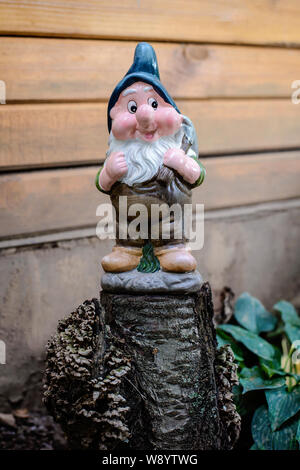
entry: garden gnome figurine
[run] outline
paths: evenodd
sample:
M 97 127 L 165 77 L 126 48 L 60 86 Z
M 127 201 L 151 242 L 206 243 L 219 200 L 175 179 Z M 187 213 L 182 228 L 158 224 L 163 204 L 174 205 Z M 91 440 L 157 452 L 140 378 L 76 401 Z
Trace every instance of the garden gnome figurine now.
M 116 212 L 116 244 L 111 252 L 102 259 L 103 269 L 107 272 L 126 272 L 138 267 L 142 253 L 142 249 L 146 242 L 151 242 L 154 248 L 154 254 L 159 260 L 161 270 L 169 272 L 190 272 L 196 270 L 196 262 L 189 249 L 186 245 L 187 241 L 184 229 L 181 236 L 176 236 L 174 213 L 170 220 L 170 236 L 166 238 L 162 236 L 162 218 L 159 218 L 157 230 L 153 230 L 153 220 L 151 220 L 151 206 L 164 204 L 170 207 L 175 203 L 184 209 L 184 204 L 191 204 L 191 189 L 200 185 L 205 178 L 205 170 L 198 158 L 197 139 L 192 121 L 182 114 L 160 81 L 156 53 L 150 44 L 144 42 L 137 45 L 132 66 L 113 91 L 108 104 L 108 114 L 109 146 L 104 164 L 97 173 L 96 184 L 98 189 L 109 195 Z M 119 217 L 121 199 L 125 200 L 125 195 L 127 203 L 127 224 L 135 218 L 130 213 L 130 207 L 134 204 L 143 204 L 147 210 L 147 218 L 148 236 L 133 237 L 128 233 L 121 236 Z M 156 237 L 152 236 L 153 232 L 158 233 Z

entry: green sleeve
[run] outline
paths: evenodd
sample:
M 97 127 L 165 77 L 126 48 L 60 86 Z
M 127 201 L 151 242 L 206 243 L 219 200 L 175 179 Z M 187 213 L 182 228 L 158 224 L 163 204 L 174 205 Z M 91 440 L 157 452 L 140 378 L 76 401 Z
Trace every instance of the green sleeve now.
M 206 170 L 205 168 L 200 161 L 196 156 L 191 156 L 197 163 L 200 167 L 201 170 L 200 175 L 196 182 L 193 185 L 193 187 L 197 187 L 201 185 L 203 182 L 205 178 L 206 174 Z
M 104 165 L 102 165 L 98 171 L 96 177 L 95 182 L 96 188 L 100 191 L 105 194 L 109 194 L 109 192 L 108 191 L 104 191 L 101 187 L 99 183 L 99 179 L 101 171 L 103 170 Z

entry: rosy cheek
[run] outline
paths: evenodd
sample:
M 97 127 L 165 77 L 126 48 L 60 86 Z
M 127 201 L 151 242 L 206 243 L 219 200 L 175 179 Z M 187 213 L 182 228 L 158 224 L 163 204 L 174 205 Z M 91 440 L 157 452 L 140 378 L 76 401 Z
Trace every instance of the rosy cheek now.
M 129 113 L 123 113 L 116 116 L 116 117 L 112 122 L 112 132 L 115 138 L 119 140 L 126 140 L 133 137 L 136 129 L 136 119 L 134 115 Z
M 174 134 L 180 127 L 182 122 L 182 116 L 173 108 L 165 108 L 163 109 L 158 109 L 156 112 L 156 121 L 158 129 L 159 134 L 163 136 L 170 135 Z

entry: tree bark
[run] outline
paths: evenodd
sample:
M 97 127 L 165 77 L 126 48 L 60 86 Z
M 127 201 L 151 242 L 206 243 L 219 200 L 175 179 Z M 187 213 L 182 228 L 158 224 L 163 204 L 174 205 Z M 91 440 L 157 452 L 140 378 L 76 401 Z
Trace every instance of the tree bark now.
M 90 365 L 86 364 L 89 374 L 83 373 L 83 379 L 70 374 L 70 359 L 61 362 L 66 345 L 62 346 L 62 336 L 56 336 L 49 347 L 45 386 L 45 402 L 53 416 L 61 422 L 72 446 L 76 448 L 121 448 L 175 450 L 193 450 L 226 449 L 232 448 L 239 434 L 240 420 L 233 403 L 231 389 L 236 380 L 236 369 L 231 351 L 225 346 L 218 351 L 213 323 L 213 307 L 209 283 L 204 283 L 198 293 L 186 295 L 132 295 L 101 292 L 99 310 L 93 309 L 101 327 L 93 334 L 103 339 L 93 342 L 93 355 L 90 359 Z M 69 391 L 76 387 L 76 408 L 72 399 L 68 405 L 68 396 L 65 392 L 66 386 Z M 72 320 L 70 316 L 70 323 L 60 333 L 65 340 L 65 332 L 71 330 Z M 75 356 L 79 349 L 74 342 L 70 340 Z

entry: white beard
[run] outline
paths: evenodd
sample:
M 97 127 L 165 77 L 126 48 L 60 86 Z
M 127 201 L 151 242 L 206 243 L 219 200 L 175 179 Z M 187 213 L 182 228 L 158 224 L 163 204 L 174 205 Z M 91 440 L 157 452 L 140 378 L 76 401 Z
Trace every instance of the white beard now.
M 133 139 L 124 141 L 115 139 L 111 131 L 109 139 L 109 148 L 107 152 L 107 157 L 113 152 L 121 151 L 124 153 L 128 169 L 128 173 L 118 180 L 130 186 L 150 180 L 158 171 L 163 163 L 163 158 L 166 151 L 171 148 L 180 148 L 182 143 L 182 139 L 184 131 L 181 127 L 176 133 L 171 136 L 165 136 L 160 138 L 155 142 L 149 143 L 139 139 Z

